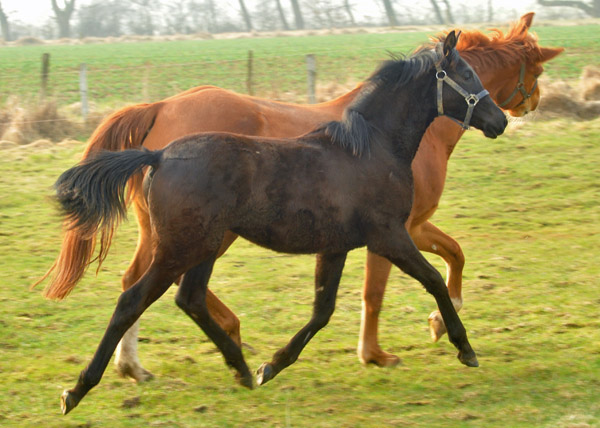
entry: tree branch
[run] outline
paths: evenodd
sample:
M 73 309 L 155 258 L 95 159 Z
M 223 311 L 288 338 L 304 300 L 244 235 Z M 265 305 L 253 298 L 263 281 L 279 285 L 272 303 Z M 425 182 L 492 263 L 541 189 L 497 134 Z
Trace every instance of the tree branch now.
M 569 7 L 578 8 L 582 10 L 590 16 L 594 16 L 594 8 L 587 4 L 581 1 L 571 0 L 538 0 L 538 4 L 543 6 L 556 7 L 562 6 L 563 7 Z

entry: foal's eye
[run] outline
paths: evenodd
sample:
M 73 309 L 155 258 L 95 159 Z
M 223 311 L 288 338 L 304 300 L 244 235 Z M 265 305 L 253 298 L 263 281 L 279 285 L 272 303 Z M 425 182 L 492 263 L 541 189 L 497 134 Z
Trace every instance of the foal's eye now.
M 465 73 L 465 80 L 469 80 L 473 78 L 473 72 L 471 70 L 467 70 Z

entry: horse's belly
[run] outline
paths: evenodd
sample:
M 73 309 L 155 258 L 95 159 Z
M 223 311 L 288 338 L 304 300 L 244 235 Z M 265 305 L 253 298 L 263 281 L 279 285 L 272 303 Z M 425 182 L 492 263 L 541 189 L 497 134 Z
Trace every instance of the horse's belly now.
M 233 231 L 248 240 L 259 245 L 279 252 L 305 254 L 345 252 L 365 245 L 365 240 L 360 227 L 352 224 L 317 219 L 309 212 L 300 212 L 277 221 L 265 222 L 261 224 L 247 225 L 233 229 Z

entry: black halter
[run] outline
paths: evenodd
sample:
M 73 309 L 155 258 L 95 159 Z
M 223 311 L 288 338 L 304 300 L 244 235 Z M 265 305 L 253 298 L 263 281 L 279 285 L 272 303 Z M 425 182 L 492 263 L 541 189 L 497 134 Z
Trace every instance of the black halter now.
M 448 117 L 460 125 L 465 130 L 469 129 L 469 125 L 473 111 L 479 100 L 490 94 L 485 88 L 477 94 L 470 94 L 458 84 L 448 76 L 445 70 L 441 69 L 440 65 L 436 63 L 437 94 L 437 99 L 438 115 L 444 115 L 443 106 L 443 83 L 445 82 L 452 88 L 462 95 L 468 105 L 468 107 L 465 118 L 462 122 L 450 116 L 446 116 Z
M 538 81 L 536 77 L 535 82 L 530 92 L 529 93 L 525 90 L 524 85 L 524 80 L 526 68 L 525 63 L 522 63 L 520 69 L 519 80 L 516 87 L 508 98 L 503 102 L 497 105 L 500 107 L 505 107 L 514 97 L 519 91 L 523 98 L 521 102 L 514 107 L 514 108 L 518 107 L 524 103 L 528 99 L 532 96 L 537 87 Z

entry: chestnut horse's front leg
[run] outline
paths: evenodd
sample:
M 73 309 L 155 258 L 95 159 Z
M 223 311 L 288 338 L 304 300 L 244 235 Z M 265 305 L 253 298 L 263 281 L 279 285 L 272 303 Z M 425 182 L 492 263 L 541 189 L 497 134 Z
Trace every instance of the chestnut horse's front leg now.
M 365 272 L 365 281 L 362 296 L 362 307 L 361 324 L 359 336 L 358 350 L 358 357 L 362 364 L 373 364 L 383 367 L 391 367 L 397 365 L 400 361 L 398 356 L 385 352 L 381 349 L 378 343 L 378 321 L 387 281 L 391 270 L 392 264 L 389 260 L 385 258 L 368 251 Z
M 446 234 L 429 222 L 425 222 L 413 231 L 411 229 L 411 236 L 419 250 L 428 252 L 439 255 L 445 262 L 447 267 L 447 288 L 453 305 L 457 312 L 462 308 L 463 302 L 461 290 L 462 290 L 462 274 L 465 261 L 461 247 L 453 238 Z M 438 310 L 431 312 L 428 320 L 432 339 L 436 342 L 447 331 L 442 316 Z

